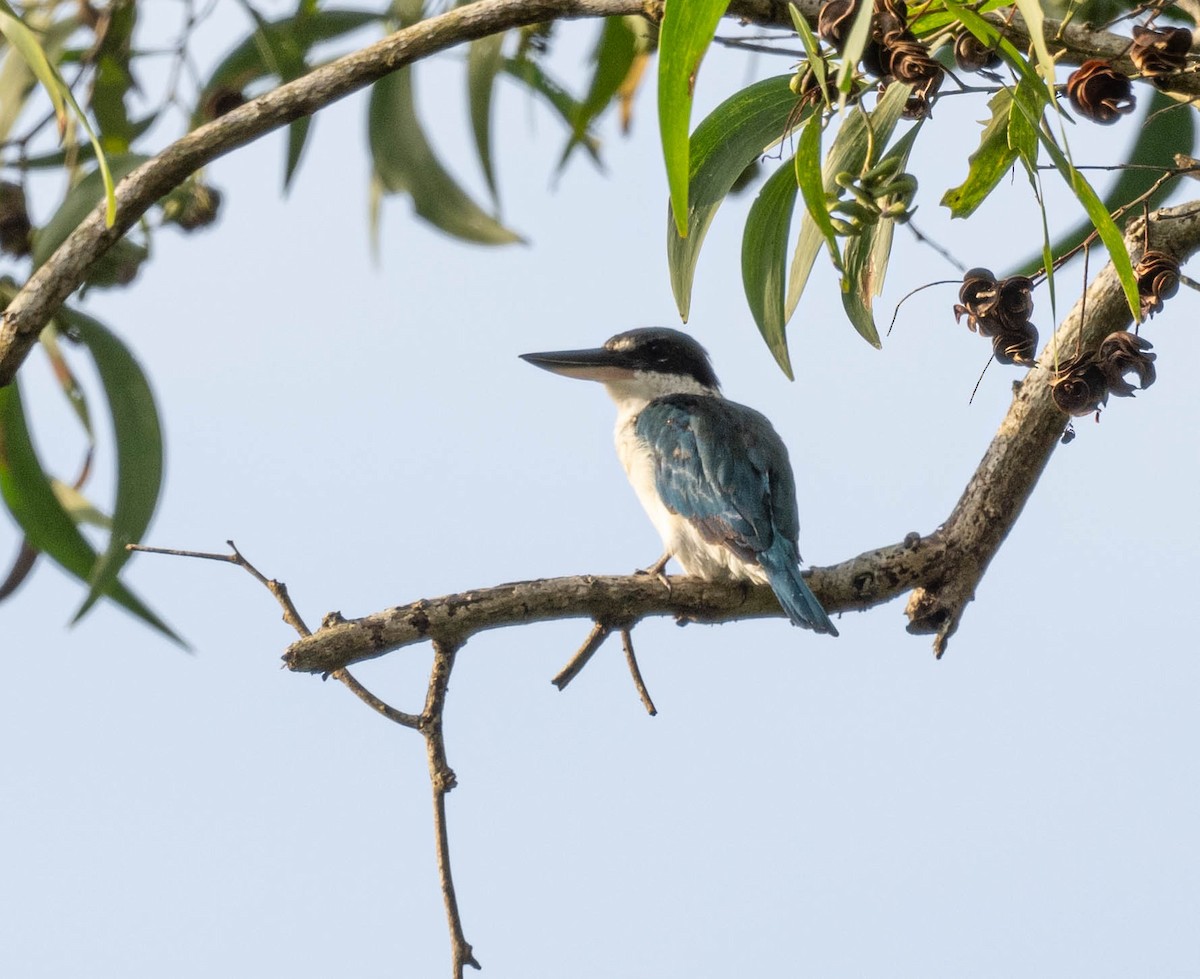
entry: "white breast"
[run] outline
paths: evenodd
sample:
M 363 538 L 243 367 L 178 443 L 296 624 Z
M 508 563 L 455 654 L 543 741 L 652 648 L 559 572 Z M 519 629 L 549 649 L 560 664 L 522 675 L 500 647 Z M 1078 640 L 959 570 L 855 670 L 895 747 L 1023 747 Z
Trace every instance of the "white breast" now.
M 766 582 L 766 576 L 758 565 L 748 565 L 726 548 L 706 542 L 689 522 L 668 510 L 657 492 L 653 454 L 634 431 L 640 405 L 621 406 L 614 433 L 617 454 L 637 497 L 661 537 L 665 550 L 671 553 L 687 574 L 709 579 L 746 579 L 760 583 Z

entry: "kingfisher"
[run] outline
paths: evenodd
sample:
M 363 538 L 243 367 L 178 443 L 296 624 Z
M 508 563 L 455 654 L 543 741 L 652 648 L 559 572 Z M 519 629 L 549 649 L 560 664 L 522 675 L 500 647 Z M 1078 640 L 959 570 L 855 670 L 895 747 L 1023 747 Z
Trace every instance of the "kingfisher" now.
M 707 351 L 689 335 L 669 328 L 640 328 L 615 335 L 600 348 L 523 354 L 522 360 L 556 374 L 601 382 L 617 406 L 615 441 L 618 456 L 638 498 L 661 537 L 666 551 L 646 572 L 660 576 L 673 556 L 688 574 L 708 580 L 735 580 L 769 584 L 792 624 L 837 637 L 837 630 L 799 571 L 798 518 L 794 478 L 786 447 L 768 419 L 757 411 L 724 398 Z

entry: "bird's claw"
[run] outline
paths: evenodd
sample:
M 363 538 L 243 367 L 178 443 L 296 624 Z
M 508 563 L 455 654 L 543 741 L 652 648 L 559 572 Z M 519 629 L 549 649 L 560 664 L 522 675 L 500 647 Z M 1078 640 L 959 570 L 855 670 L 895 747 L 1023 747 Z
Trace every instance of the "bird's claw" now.
M 672 555 L 668 552 L 649 567 L 635 570 L 635 575 L 646 575 L 655 577 L 666 589 L 669 595 L 672 591 L 672 586 L 664 570 Z

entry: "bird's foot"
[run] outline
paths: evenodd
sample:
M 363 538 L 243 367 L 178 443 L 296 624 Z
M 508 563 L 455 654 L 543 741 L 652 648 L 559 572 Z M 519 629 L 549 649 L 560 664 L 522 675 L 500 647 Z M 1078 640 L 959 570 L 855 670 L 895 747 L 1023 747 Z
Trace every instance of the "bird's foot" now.
M 634 573 L 637 575 L 646 575 L 653 576 L 659 580 L 664 586 L 669 594 L 672 589 L 670 582 L 665 573 L 665 568 L 672 556 L 669 551 L 661 556 L 655 563 L 648 567 L 643 569 L 636 569 Z

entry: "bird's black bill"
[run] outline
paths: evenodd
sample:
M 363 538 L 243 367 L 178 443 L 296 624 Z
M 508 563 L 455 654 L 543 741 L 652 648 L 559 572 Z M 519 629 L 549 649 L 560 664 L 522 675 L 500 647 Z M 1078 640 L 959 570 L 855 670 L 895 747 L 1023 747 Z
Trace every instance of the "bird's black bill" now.
M 588 349 L 520 354 L 521 359 L 535 366 L 553 373 L 580 379 L 596 380 L 601 382 L 631 377 L 633 370 L 628 354 L 624 351 L 616 351 L 601 347 Z

